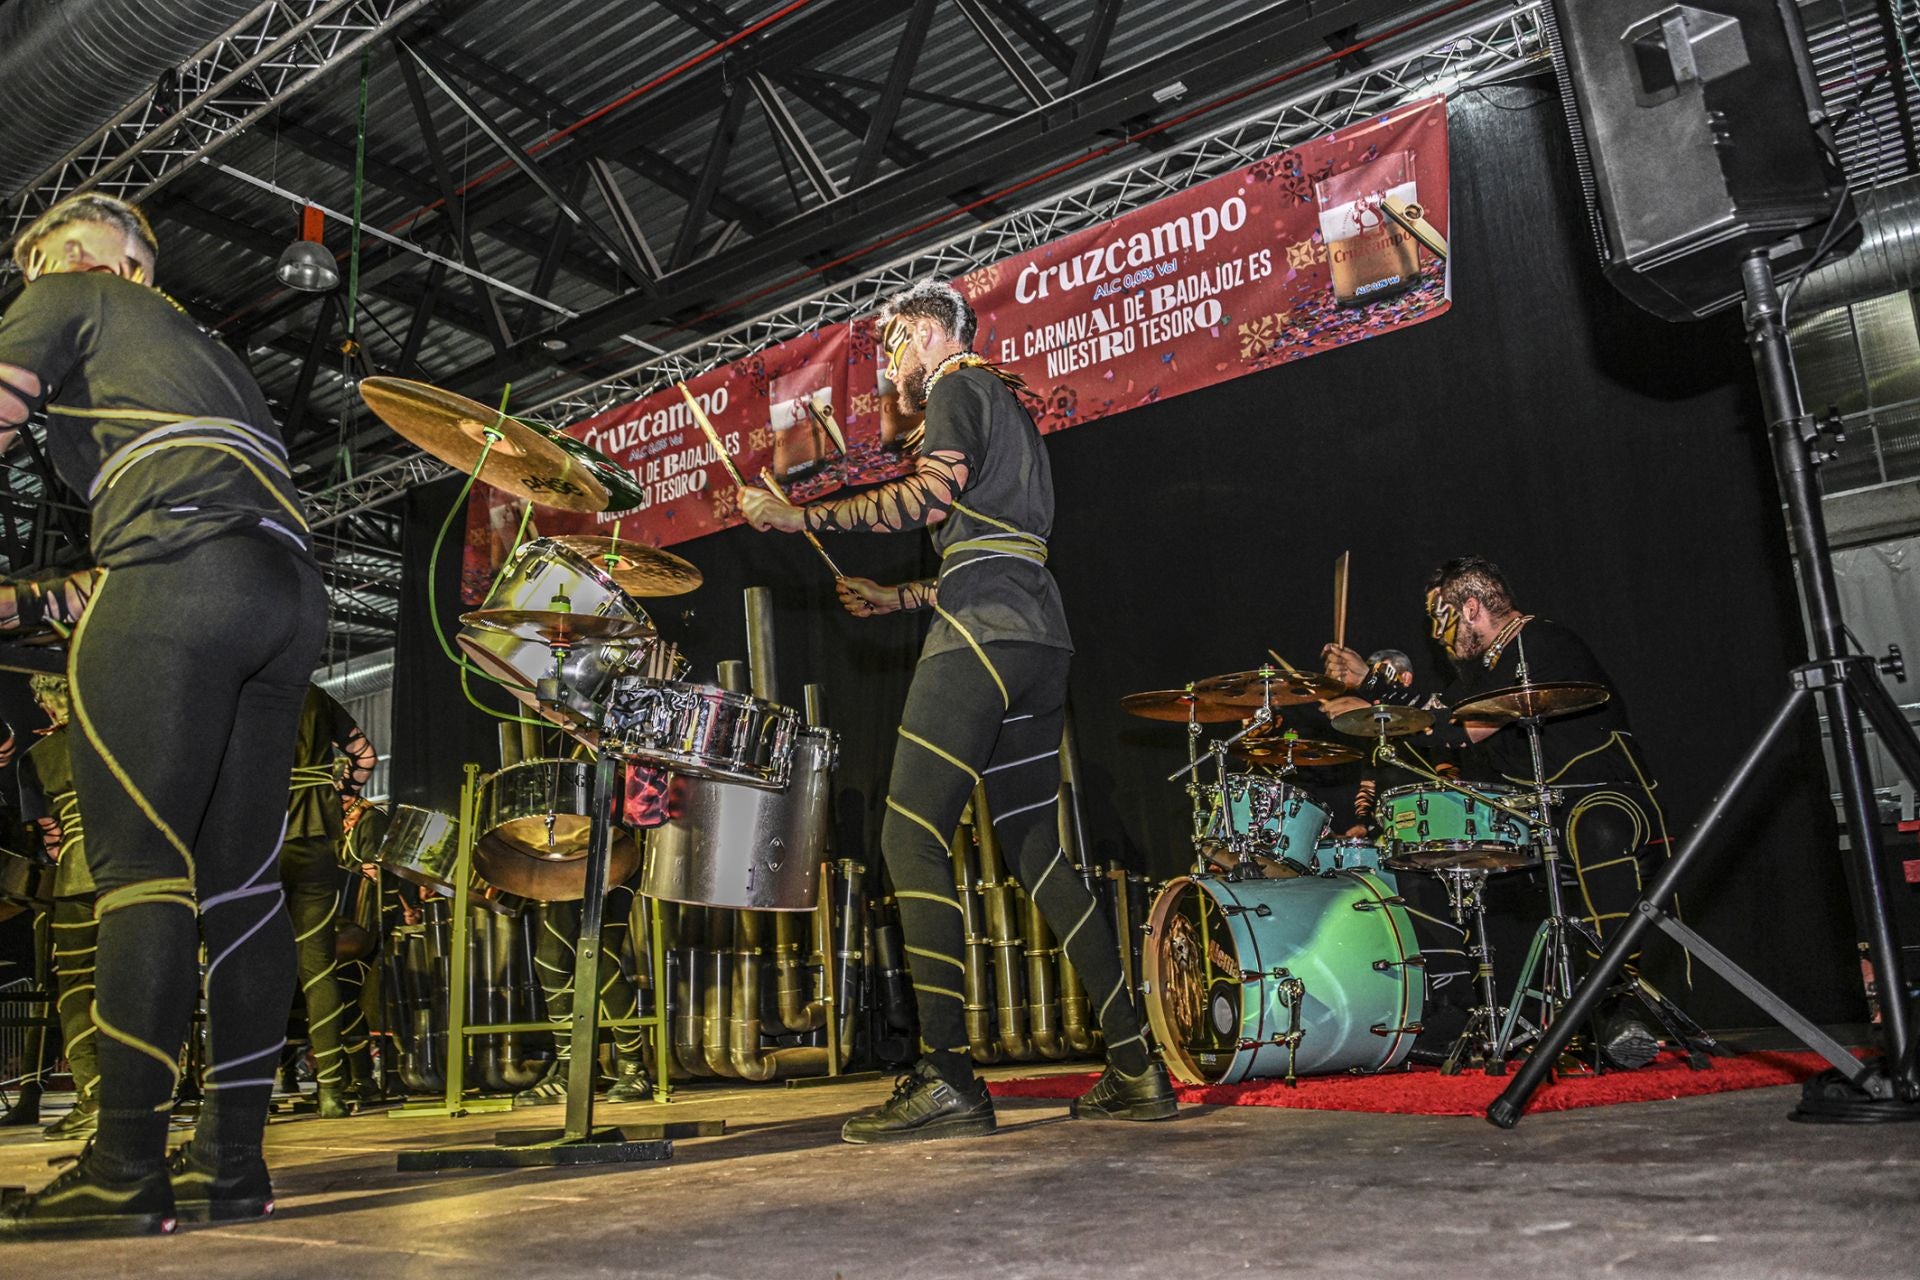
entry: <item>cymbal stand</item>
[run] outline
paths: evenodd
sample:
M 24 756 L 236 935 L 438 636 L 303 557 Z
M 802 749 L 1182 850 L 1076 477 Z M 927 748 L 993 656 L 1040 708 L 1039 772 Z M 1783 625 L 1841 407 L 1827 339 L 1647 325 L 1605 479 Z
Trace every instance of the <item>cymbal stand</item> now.
M 1489 872 L 1478 868 L 1440 868 L 1435 871 L 1446 887 L 1455 920 L 1470 937 L 1468 953 L 1475 962 L 1474 980 L 1479 986 L 1480 1002 L 1471 1009 L 1467 1023 L 1453 1043 L 1439 1068 L 1444 1075 L 1458 1075 L 1476 1042 L 1481 1051 L 1485 1072 L 1490 1075 L 1505 1075 L 1505 1056 L 1514 1046 L 1514 1031 L 1518 1005 L 1507 1009 L 1503 1024 L 1492 960 L 1493 950 L 1487 930 L 1484 892 Z M 1529 1025 L 1522 1035 L 1522 1042 L 1538 1033 Z

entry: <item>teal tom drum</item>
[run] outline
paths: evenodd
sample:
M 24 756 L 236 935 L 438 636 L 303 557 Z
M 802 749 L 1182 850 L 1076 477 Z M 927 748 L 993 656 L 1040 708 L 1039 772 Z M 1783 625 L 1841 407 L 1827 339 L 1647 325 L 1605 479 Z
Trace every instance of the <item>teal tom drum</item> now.
M 1410 916 L 1396 899 L 1390 879 L 1369 872 L 1343 872 L 1281 880 L 1229 880 L 1208 876 L 1177 878 L 1162 890 L 1150 913 L 1150 932 L 1143 958 L 1147 1012 L 1171 1072 L 1188 1083 L 1234 1083 L 1249 1079 L 1388 1070 L 1405 1061 L 1424 1010 L 1424 983 Z

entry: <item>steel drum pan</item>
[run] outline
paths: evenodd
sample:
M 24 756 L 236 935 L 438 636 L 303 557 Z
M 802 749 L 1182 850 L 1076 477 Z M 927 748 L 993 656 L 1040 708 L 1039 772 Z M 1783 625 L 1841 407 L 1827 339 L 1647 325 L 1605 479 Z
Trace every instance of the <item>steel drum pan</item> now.
M 472 853 L 476 872 L 490 884 L 519 897 L 542 901 L 568 901 L 582 898 L 585 888 L 585 861 L 591 829 L 591 803 L 595 765 L 587 760 L 528 760 L 491 774 L 483 781 L 479 804 L 481 834 Z M 609 883 L 618 884 L 629 878 L 640 864 L 640 850 L 633 837 L 616 826 L 609 852 Z
M 676 774 L 668 788 L 669 821 L 649 833 L 641 893 L 669 901 L 755 910 L 812 910 L 818 902 L 819 867 L 826 854 L 832 771 L 837 762 L 838 740 L 830 731 L 807 728 L 791 741 L 783 770 L 785 787 L 749 786 L 711 776 Z
M 393 806 L 387 830 L 375 853 L 374 861 L 383 869 L 441 897 L 454 897 L 454 876 L 458 852 L 458 825 L 454 817 L 435 811 L 403 804 Z M 517 914 L 525 903 L 517 896 L 474 875 L 470 883 L 470 902 L 504 914 Z
M 51 902 L 55 865 L 8 850 L 0 849 L 0 921 L 10 918 L 27 909 L 44 906 Z

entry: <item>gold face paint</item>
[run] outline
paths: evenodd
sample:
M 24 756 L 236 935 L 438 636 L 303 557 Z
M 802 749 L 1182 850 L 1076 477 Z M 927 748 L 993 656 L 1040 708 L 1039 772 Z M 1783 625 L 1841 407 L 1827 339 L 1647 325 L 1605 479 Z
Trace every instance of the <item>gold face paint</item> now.
M 1449 654 L 1457 656 L 1456 643 L 1461 618 L 1457 607 L 1444 601 L 1437 589 L 1428 591 L 1426 598 L 1426 609 L 1431 621 L 1431 636 L 1441 642 Z
M 889 321 L 882 335 L 882 345 L 887 354 L 886 378 L 897 386 L 902 358 L 911 339 L 910 328 L 903 319 L 896 317 Z

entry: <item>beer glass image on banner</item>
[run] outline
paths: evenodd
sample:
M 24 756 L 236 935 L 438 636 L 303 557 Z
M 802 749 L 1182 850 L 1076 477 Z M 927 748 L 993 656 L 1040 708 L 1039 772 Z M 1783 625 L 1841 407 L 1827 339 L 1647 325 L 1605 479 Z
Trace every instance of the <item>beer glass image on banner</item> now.
M 1321 236 L 1326 249 L 1335 301 L 1342 306 L 1362 306 L 1405 290 L 1419 281 L 1418 245 L 1411 234 L 1390 220 L 1381 205 L 1386 198 L 1395 197 L 1409 205 L 1418 205 L 1414 155 L 1406 151 L 1395 151 L 1314 184 Z

